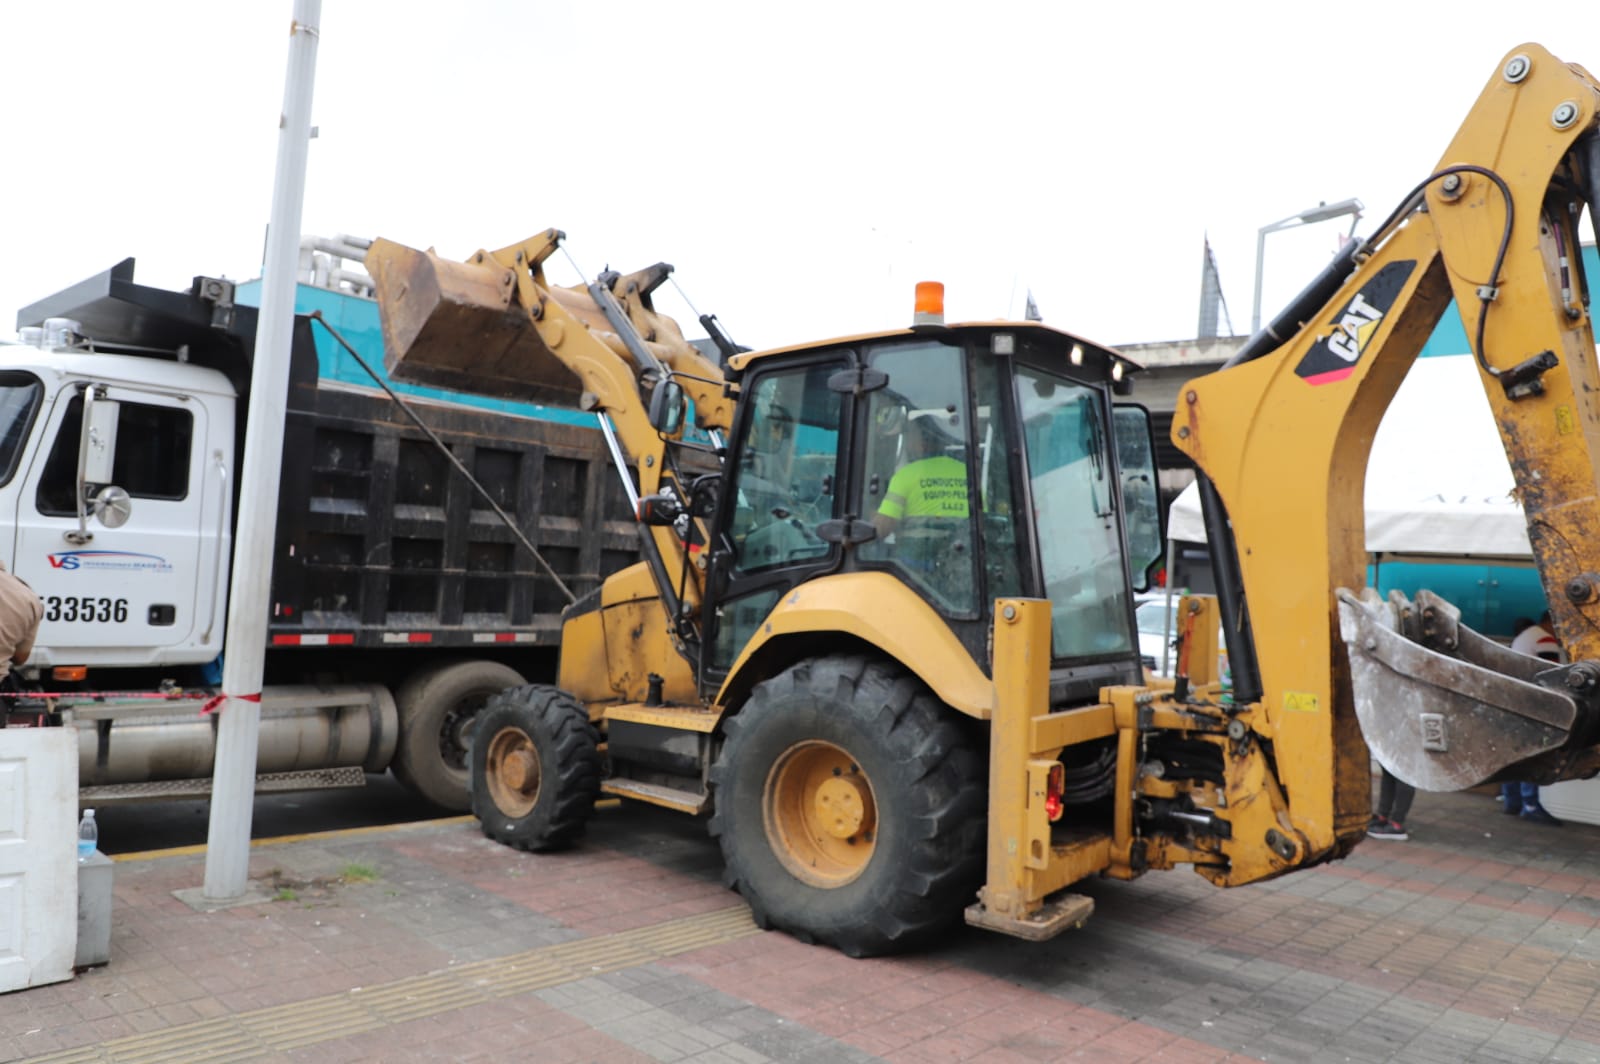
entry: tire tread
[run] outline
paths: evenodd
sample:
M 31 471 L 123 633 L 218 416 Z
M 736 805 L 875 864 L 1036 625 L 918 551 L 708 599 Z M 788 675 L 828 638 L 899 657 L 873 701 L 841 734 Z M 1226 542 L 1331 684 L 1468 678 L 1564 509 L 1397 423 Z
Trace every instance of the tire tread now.
M 892 952 L 923 943 L 955 921 L 981 881 L 987 792 L 983 761 L 967 743 L 952 714 L 906 668 L 868 655 L 839 655 L 803 661 L 757 686 L 742 711 L 726 720 L 724 751 L 710 771 L 713 791 L 727 793 L 738 770 L 742 749 L 776 711 L 772 704 L 801 696 L 857 716 L 886 746 L 892 759 L 907 765 L 907 777 L 919 793 L 934 799 L 930 807 L 910 815 L 908 860 L 895 868 L 875 903 L 828 926 L 809 926 L 793 913 L 803 907 L 782 897 L 766 897 L 733 836 L 733 812 L 717 802 L 709 829 L 722 845 L 726 867 L 724 881 L 744 895 L 759 926 L 777 926 L 795 935 L 815 938 L 856 957 Z
M 472 761 L 472 808 L 486 836 L 506 845 L 536 853 L 568 848 L 583 835 L 600 792 L 601 772 L 598 734 L 582 705 L 566 693 L 547 685 L 523 685 L 495 696 L 483 711 L 475 736 L 482 743 L 506 725 L 519 727 L 534 741 L 543 762 L 546 745 L 552 758 L 546 764 L 539 803 L 526 815 L 516 819 L 499 812 L 483 783 L 486 748 L 475 742 Z M 548 799 L 542 789 L 553 786 Z M 557 769 L 553 776 L 548 770 L 551 763 Z

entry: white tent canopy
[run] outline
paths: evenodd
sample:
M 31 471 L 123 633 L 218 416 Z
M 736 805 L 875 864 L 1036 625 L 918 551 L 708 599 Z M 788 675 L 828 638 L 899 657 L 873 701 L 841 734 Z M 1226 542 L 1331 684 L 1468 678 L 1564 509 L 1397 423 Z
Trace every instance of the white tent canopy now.
M 1514 481 L 1473 360 L 1469 355 L 1419 359 L 1408 374 L 1381 423 L 1370 455 L 1365 486 L 1366 544 L 1367 552 L 1489 557 L 1528 557 L 1531 553 L 1523 512 L 1511 493 Z M 1190 542 L 1205 542 L 1197 486 L 1191 483 L 1174 502 L 1169 513 L 1168 539 Z

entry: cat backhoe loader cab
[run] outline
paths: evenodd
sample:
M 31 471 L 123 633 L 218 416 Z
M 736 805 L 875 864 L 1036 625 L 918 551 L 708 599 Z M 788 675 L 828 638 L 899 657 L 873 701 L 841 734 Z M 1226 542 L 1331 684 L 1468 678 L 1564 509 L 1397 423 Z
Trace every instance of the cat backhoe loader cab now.
M 1370 238 L 1355 242 L 1228 367 L 1185 386 L 1172 435 L 1199 465 L 1219 596 L 1183 599 L 1178 676 L 1147 681 L 1141 668 L 1131 597 L 1161 553 L 1146 417 L 1112 407 L 1114 386 L 1132 367 L 1116 352 L 1036 322 L 949 325 L 922 304 L 911 328 L 770 351 L 703 358 L 650 303 L 665 266 L 568 290 L 548 287 L 541 268 L 559 232 L 455 264 L 380 240 L 370 254 L 392 372 L 476 390 L 564 399 L 596 412 L 636 506 L 643 559 L 566 610 L 558 682 L 505 691 L 478 716 L 472 739 L 474 808 L 489 836 L 532 851 L 572 844 L 601 793 L 708 816 L 734 884 L 762 923 L 863 955 L 923 942 L 953 919 L 1035 940 L 1081 923 L 1093 905 L 1067 888 L 1094 873 L 1123 879 L 1181 864 L 1226 887 L 1338 858 L 1364 834 L 1369 812 L 1369 753 L 1422 786 L 1458 787 L 1494 778 L 1568 779 L 1600 769 L 1600 377 L 1576 242 L 1580 210 L 1600 206 L 1599 88 L 1587 73 L 1530 44 L 1507 56 L 1437 168 Z M 1361 504 L 1366 455 L 1385 406 L 1452 295 L 1462 308 L 1514 471 L 1569 666 L 1525 665 L 1459 626 L 1441 601 L 1365 602 Z M 1233 689 L 1219 683 L 1217 633 L 1227 644 Z M 702 437 L 685 437 L 686 400 Z M 1440 411 L 1442 447 L 1455 412 Z

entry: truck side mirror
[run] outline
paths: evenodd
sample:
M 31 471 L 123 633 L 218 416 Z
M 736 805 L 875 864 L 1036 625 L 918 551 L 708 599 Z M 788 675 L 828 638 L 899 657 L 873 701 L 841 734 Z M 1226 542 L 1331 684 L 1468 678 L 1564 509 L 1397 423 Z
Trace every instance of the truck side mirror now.
M 80 444 L 80 495 L 87 484 L 109 484 L 113 479 L 117 431 L 120 408 L 119 402 L 95 397 L 93 387 L 86 389 Z
M 648 419 L 651 426 L 664 436 L 676 439 L 681 435 L 684 425 L 686 401 L 682 387 L 670 378 L 657 384 L 651 394 L 648 410 Z
M 120 527 L 125 524 L 131 515 L 131 498 L 126 490 L 113 484 L 100 489 L 91 503 L 91 510 L 103 526 L 112 529 Z
M 108 485 L 113 478 L 117 431 L 120 409 L 119 402 L 103 398 L 103 388 L 91 384 L 84 388 L 75 492 L 78 529 L 64 533 L 68 541 L 77 545 L 87 544 L 94 538 L 87 525 L 91 507 L 108 527 L 116 527 L 126 520 L 127 510 L 125 492 L 120 518 L 112 517 L 116 524 L 106 521 L 104 515 L 118 509 L 109 503 L 105 506 L 89 499 L 89 484 Z

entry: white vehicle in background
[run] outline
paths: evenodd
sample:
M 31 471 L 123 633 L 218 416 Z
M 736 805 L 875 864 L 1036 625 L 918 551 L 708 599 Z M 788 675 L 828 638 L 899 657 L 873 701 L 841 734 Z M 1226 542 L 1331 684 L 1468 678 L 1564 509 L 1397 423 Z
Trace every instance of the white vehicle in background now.
M 1170 676 L 1176 660 L 1176 652 L 1171 645 L 1176 636 L 1175 615 L 1179 599 L 1176 595 L 1169 597 L 1165 590 L 1138 596 L 1135 612 L 1140 654 L 1144 667 L 1156 676 Z
M 1137 596 L 1135 616 L 1138 633 L 1140 654 L 1145 668 L 1155 677 L 1170 678 L 1176 673 L 1179 650 L 1178 642 L 1181 631 L 1179 624 L 1179 607 L 1183 593 L 1162 590 Z M 1220 666 L 1219 673 L 1226 680 L 1228 673 L 1225 643 L 1219 631 L 1217 642 Z
M 474 716 L 486 699 L 506 688 L 554 676 L 563 597 L 524 543 L 530 541 L 580 596 L 638 558 L 638 533 L 592 413 L 403 386 L 440 446 L 413 424 L 358 363 L 382 367 L 377 303 L 310 252 L 331 245 L 358 261 L 367 241 L 306 239 L 312 270 L 299 284 L 286 417 L 258 756 L 257 792 L 353 786 L 386 769 L 443 809 L 468 809 L 467 752 Z M 54 710 L 78 738 L 80 801 L 86 805 L 205 796 L 211 785 L 216 719 L 201 709 L 220 689 L 238 481 L 260 285 L 200 277 L 188 293 L 136 285 L 130 260 L 19 312 L 19 343 L 0 344 L 0 562 L 40 593 L 45 614 L 19 691 L 0 699 L 0 725 Z M 446 449 L 529 539 L 520 542 L 447 458 Z M 356 359 L 311 325 L 314 310 L 367 354 Z

